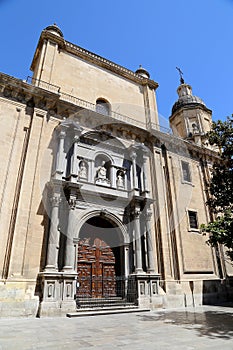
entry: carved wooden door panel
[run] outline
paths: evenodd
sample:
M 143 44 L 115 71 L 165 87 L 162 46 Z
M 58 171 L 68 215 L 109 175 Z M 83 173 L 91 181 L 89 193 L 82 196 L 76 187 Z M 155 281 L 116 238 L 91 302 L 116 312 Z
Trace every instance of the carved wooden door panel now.
M 78 251 L 78 277 L 79 287 L 77 291 L 78 296 L 99 298 L 109 296 L 116 296 L 116 285 L 115 262 L 115 257 L 113 252 L 111 248 L 104 241 L 99 238 L 92 239 L 90 238 L 79 240 Z
M 92 264 L 87 262 L 80 262 L 78 270 L 78 280 L 79 286 L 77 292 L 78 295 L 82 296 L 91 297 L 92 295 L 92 287 L 91 283 L 92 283 L 90 276 L 92 275 Z

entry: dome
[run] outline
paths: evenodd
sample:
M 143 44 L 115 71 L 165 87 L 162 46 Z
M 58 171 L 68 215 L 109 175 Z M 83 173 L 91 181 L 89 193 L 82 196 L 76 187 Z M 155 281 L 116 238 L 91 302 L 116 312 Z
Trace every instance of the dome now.
M 177 92 L 179 96 L 178 100 L 175 103 L 172 108 L 172 114 L 173 114 L 178 110 L 183 107 L 189 105 L 189 106 L 194 105 L 201 105 L 206 107 L 206 106 L 203 100 L 200 98 L 196 96 L 192 95 L 192 89 L 190 85 L 184 84 L 182 84 L 178 87 Z
M 150 75 L 148 71 L 140 65 L 139 67 L 135 72 L 136 74 L 141 75 L 141 76 L 149 79 L 150 77 Z
M 45 28 L 46 31 L 49 31 L 56 35 L 61 36 L 59 37 L 63 37 L 63 34 L 59 27 L 54 23 L 53 25 L 50 25 Z

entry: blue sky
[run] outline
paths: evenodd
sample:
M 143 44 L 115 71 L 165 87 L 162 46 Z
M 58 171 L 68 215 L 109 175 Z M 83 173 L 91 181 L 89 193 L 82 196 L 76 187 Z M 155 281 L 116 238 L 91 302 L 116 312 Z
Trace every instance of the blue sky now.
M 223 119 L 233 113 L 233 84 L 233 0 L 140 0 L 120 0 L 116 1 L 106 0 L 67 0 L 42 0 L 38 1 L 26 0 L 0 0 L 0 36 L 1 48 L 0 71 L 24 80 L 31 73 L 29 69 L 41 30 L 50 24 L 56 22 L 63 32 L 65 39 L 135 71 L 140 64 L 150 72 L 151 78 L 158 82 L 157 97 L 159 113 L 165 118 L 169 117 L 172 105 L 177 99 L 176 89 L 179 84 L 179 78 L 176 65 L 182 69 L 185 81 L 193 86 L 193 94 L 201 97 L 209 108 L 213 110 L 213 119 Z

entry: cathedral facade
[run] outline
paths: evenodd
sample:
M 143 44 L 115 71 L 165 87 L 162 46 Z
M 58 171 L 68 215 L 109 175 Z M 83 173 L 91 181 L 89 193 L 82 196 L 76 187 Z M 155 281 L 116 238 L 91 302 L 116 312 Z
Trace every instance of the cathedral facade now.
M 233 269 L 226 261 L 222 247 L 214 250 L 205 243 L 208 237 L 201 235 L 200 224 L 209 222 L 213 217 L 205 204 L 208 198 L 208 185 L 211 175 L 211 166 L 219 156 L 208 144 L 204 134 L 211 128 L 211 111 L 200 98 L 193 95 L 191 86 L 182 80 L 177 90 L 178 99 L 173 106 L 170 121 L 171 130 L 160 128 L 155 93 L 158 85 L 143 67 L 134 72 L 65 40 L 61 31 L 55 24 L 42 31 L 31 65 L 33 75 L 25 81 L 0 73 L 0 122 L 2 131 L 0 161 L 1 180 L 0 203 L 0 232 L 1 238 L 0 253 L 0 314 L 4 316 L 13 315 L 60 315 L 87 306 L 100 305 L 110 300 L 152 309 L 161 307 L 194 306 L 227 298 Z

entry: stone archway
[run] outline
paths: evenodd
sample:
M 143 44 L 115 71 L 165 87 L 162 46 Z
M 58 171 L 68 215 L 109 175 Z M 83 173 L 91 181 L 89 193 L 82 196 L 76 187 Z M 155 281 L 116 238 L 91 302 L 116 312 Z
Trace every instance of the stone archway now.
M 121 281 L 125 272 L 124 246 L 120 236 L 121 232 L 115 223 L 105 217 L 100 215 L 89 218 L 82 226 L 79 233 L 78 246 L 77 266 L 78 282 L 77 297 L 97 298 L 101 298 L 122 296 L 123 290 Z

